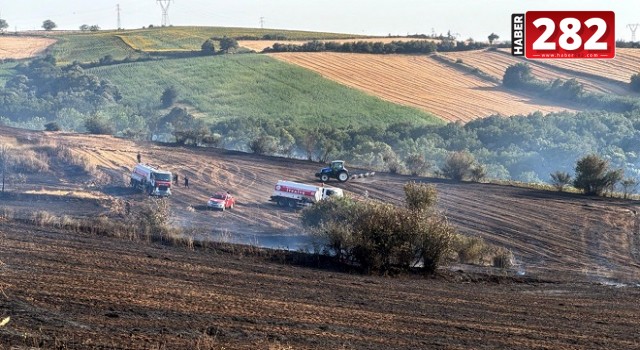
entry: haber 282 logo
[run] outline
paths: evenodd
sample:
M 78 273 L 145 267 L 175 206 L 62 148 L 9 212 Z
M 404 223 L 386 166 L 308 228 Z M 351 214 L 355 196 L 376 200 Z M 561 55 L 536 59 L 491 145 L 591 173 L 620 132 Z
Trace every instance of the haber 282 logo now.
M 615 57 L 615 14 L 611 11 L 529 11 L 524 14 L 512 14 L 512 56 L 524 56 L 529 59 L 609 59 Z

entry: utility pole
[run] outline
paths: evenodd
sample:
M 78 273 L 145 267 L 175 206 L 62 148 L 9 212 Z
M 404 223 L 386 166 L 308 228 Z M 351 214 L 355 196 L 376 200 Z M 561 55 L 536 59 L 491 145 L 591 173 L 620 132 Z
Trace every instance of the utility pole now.
M 162 20 L 161 24 L 164 28 L 164 26 L 168 26 L 170 24 L 169 21 L 168 11 L 171 1 L 172 0 L 157 0 L 157 1 L 160 5 L 162 9 Z
M 636 40 L 636 35 L 635 37 L 636 31 L 637 29 L 640 24 L 636 23 L 632 24 L 628 24 L 627 26 L 630 30 L 632 32 L 631 41 L 631 42 L 635 42 Z
M 120 7 L 120 6 L 121 5 L 117 4 L 117 29 L 120 30 L 122 28 L 121 25 Z
M 264 29 L 264 17 L 260 17 L 260 28 L 263 29 Z

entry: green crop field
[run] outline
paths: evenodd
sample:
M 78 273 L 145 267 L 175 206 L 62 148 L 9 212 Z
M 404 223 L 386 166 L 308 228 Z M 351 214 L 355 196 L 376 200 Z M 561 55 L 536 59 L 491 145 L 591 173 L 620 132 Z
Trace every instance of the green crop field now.
M 151 104 L 155 106 L 160 105 L 160 97 L 165 88 L 173 86 L 178 90 L 178 104 L 190 106 L 190 112 L 202 116 L 210 121 L 247 116 L 272 119 L 289 118 L 307 126 L 329 124 L 334 126 L 384 124 L 402 121 L 418 123 L 442 123 L 439 119 L 416 109 L 393 104 L 325 79 L 318 74 L 296 66 L 281 62 L 266 56 L 254 54 L 242 54 L 140 62 L 95 68 L 88 70 L 100 77 L 108 79 L 119 87 L 125 102 L 138 106 Z
M 200 50 L 202 43 L 212 37 L 220 38 L 224 36 L 237 38 L 242 37 L 250 37 L 261 38 L 265 35 L 283 35 L 287 38 L 293 40 L 324 39 L 341 39 L 359 37 L 356 35 L 300 31 L 291 31 L 268 29 L 244 28 L 212 27 L 159 27 L 153 28 L 129 31 L 119 34 L 123 41 L 136 50 L 147 51 L 153 51 Z
M 129 57 L 136 58 L 147 52 L 199 51 L 206 40 L 212 37 L 261 37 L 268 34 L 275 35 L 283 35 L 292 40 L 319 39 L 340 39 L 358 37 L 358 35 L 282 30 L 246 28 L 207 27 L 159 27 L 153 28 L 118 31 L 105 31 L 54 35 L 53 37 L 59 40 L 52 48 L 52 53 L 60 64 L 68 64 L 74 61 L 78 61 L 83 63 L 94 62 L 107 55 L 111 55 L 114 59 L 119 60 Z
M 106 32 L 104 33 L 69 34 L 54 36 L 59 41 L 51 47 L 51 52 L 54 56 L 59 64 L 65 65 L 75 61 L 84 62 L 95 62 L 107 55 L 111 55 L 114 59 L 119 60 L 129 57 L 137 58 L 141 54 L 136 52 L 119 38 L 115 36 L 115 32 Z

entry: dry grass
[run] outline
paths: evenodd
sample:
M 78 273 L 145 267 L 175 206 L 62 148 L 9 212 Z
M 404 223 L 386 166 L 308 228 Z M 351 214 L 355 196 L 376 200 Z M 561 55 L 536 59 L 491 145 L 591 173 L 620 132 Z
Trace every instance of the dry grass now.
M 21 59 L 33 57 L 40 54 L 57 40 L 54 39 L 38 37 L 20 36 L 14 36 L 0 35 L 0 59 Z

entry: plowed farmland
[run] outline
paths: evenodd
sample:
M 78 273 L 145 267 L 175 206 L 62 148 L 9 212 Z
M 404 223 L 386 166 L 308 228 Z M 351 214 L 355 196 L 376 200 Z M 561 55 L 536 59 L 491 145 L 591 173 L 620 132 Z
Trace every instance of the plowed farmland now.
M 571 106 L 558 106 L 544 100 L 511 92 L 494 83 L 488 82 L 470 74 L 465 74 L 427 56 L 326 53 L 284 53 L 270 54 L 272 57 L 313 70 L 325 77 L 346 85 L 366 92 L 392 102 L 414 107 L 433 113 L 445 120 L 466 122 L 470 120 L 495 114 L 507 115 L 526 114 L 536 111 L 549 112 L 564 110 L 571 110 Z
M 592 78 L 586 77 L 582 74 L 573 74 L 557 69 L 553 69 L 554 66 L 576 69 L 581 69 L 585 68 L 564 63 L 559 60 L 545 62 L 552 66 L 543 66 L 535 61 L 531 60 L 527 62 L 531 68 L 533 75 L 538 79 L 546 81 L 551 81 L 557 79 L 568 80 L 574 78 L 584 85 L 586 90 L 594 92 L 624 95 L 631 94 L 630 90 L 621 84 L 617 84 L 603 79 Z M 477 68 L 488 74 L 501 80 L 507 68 L 512 65 L 519 63 L 524 62 L 522 59 L 496 51 L 480 50 L 471 51 L 443 53 L 442 54 L 455 60 L 461 59 L 464 63 Z M 614 69 L 609 61 L 608 69 L 597 72 L 590 70 L 586 70 L 599 76 L 608 77 L 610 73 L 614 73 Z M 621 62 L 616 62 L 622 66 L 631 62 L 621 63 L 626 59 L 620 58 Z M 640 59 L 636 59 L 635 65 L 640 65 Z M 631 57 L 627 56 L 627 60 Z
M 0 35 L 0 59 L 21 59 L 33 57 L 41 53 L 51 45 L 57 41 L 54 39 L 38 37 L 10 36 Z
M 363 276 L 298 266 L 280 255 L 237 248 L 188 249 L 36 227 L 6 219 L 0 225 L 0 316 L 12 316 L 8 325 L 0 329 L 0 343 L 10 348 L 133 349 L 305 349 L 328 348 L 351 349 L 486 349 L 507 348 L 530 349 L 633 349 L 639 345 L 640 248 L 636 202 L 557 193 L 514 187 L 407 177 L 381 173 L 372 178 L 340 184 L 349 195 L 360 196 L 366 191 L 371 198 L 401 204 L 403 183 L 411 179 L 434 184 L 439 192 L 439 205 L 462 234 L 481 236 L 512 251 L 517 260 L 514 269 L 499 270 L 461 265 L 442 270 L 436 278 Z M 154 163 L 190 179 L 190 188 L 176 187 L 170 201 L 173 225 L 187 227 L 196 239 L 248 240 L 265 246 L 288 246 L 306 241 L 296 212 L 282 209 L 266 201 L 277 179 L 313 182 L 312 175 L 321 164 L 211 149 L 199 149 L 136 143 L 115 138 L 1 129 L 3 141 L 21 147 L 65 146 L 97 166 L 95 174 L 81 174 L 65 166 L 52 164 L 48 172 L 28 174 L 22 183 L 12 184 L 0 203 L 4 213 L 8 207 L 16 215 L 44 209 L 54 215 L 91 216 L 108 213 L 111 202 L 126 199 L 136 205 L 150 199 L 126 187 L 125 182 L 139 150 L 144 162 Z M 202 208 L 210 193 L 217 190 L 230 190 L 239 200 L 237 207 L 224 212 L 210 212 Z M 76 195 L 83 191 L 94 195 Z

